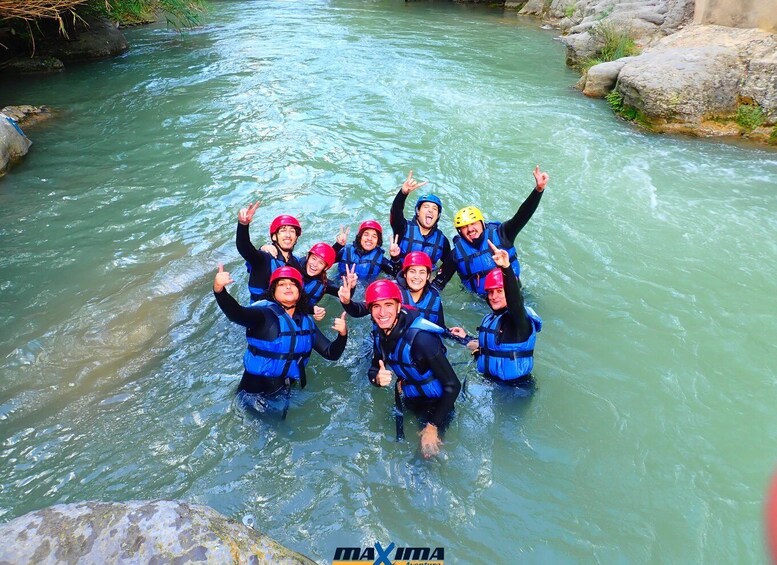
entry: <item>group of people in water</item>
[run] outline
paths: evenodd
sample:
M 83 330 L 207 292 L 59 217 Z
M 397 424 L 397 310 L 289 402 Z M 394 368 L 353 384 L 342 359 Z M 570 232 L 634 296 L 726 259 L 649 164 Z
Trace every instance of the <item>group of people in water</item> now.
M 296 217 L 282 214 L 273 219 L 269 226 L 270 243 L 257 249 L 250 241 L 249 229 L 260 203 L 239 210 L 236 238 L 237 249 L 246 262 L 251 303 L 244 307 L 227 292 L 226 286 L 234 281 L 220 264 L 212 287 L 217 303 L 228 319 L 246 328 L 247 345 L 244 354 L 244 372 L 238 388 L 240 393 L 283 402 L 283 418 L 287 414 L 291 389 L 297 381 L 302 389 L 306 384 L 305 369 L 313 349 L 327 360 L 338 360 L 345 349 L 348 333 L 346 318 L 371 316 L 373 352 L 367 375 L 370 383 L 377 387 L 394 386 L 397 439 L 403 438 L 403 412 L 408 407 L 421 421 L 420 448 L 425 458 L 439 454 L 442 432 L 450 419 L 462 385 L 448 359 L 442 337 L 464 343 L 477 358 L 477 369 L 487 379 L 503 385 L 532 388 L 533 352 L 537 334 L 541 329 L 541 318 L 523 302 L 520 280 L 520 265 L 514 244 L 516 236 L 530 220 L 539 203 L 549 178 L 538 166 L 534 169 L 535 186 L 513 217 L 503 222 L 487 222 L 479 209 L 469 205 L 455 213 L 453 221 L 457 233 L 450 242 L 438 227 L 443 208 L 442 200 L 432 193 L 419 196 L 412 219 L 403 216 L 408 195 L 428 183 L 415 180 L 411 170 L 393 201 L 390 213 L 391 235 L 388 258 L 385 253 L 382 225 L 374 219 L 360 223 L 355 239 L 348 244 L 349 228 L 341 228 L 333 244 L 316 242 L 303 258 L 293 254 L 303 228 Z M 456 272 L 467 290 L 486 298 L 491 310 L 484 318 L 475 337 L 460 327 L 446 328 L 441 293 Z M 333 323 L 334 339 L 328 338 L 316 324 L 326 314 L 317 304 L 326 293 L 339 299 L 344 311 Z M 367 284 L 363 302 L 353 299 L 358 283 Z M 328 278 L 327 271 L 336 265 L 340 277 L 336 283 Z

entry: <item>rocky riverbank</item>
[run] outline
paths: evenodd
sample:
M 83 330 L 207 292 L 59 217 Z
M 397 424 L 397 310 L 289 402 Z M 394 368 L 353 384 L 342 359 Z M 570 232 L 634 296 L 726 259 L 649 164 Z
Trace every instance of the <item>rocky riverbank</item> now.
M 300 554 L 284 547 L 272 539 L 205 506 L 178 501 L 161 501 L 119 503 L 91 502 L 58 505 L 29 513 L 0 526 L 0 563 L 181 563 L 198 562 L 218 564 L 235 563 L 311 565 L 315 562 Z
M 551 0 L 529 0 L 525 3 L 508 1 L 505 6 L 519 9 L 519 14 L 538 16 L 560 29 L 567 48 L 567 64 L 584 72 L 578 86 L 586 96 L 605 98 L 619 115 L 653 131 L 749 139 L 777 146 L 777 34 L 763 29 L 694 23 L 694 15 L 699 13 L 698 0 Z M 758 18 L 747 22 L 744 15 L 729 15 L 720 9 L 709 17 L 747 26 L 759 23 L 770 29 L 777 29 L 777 7 L 757 13 Z

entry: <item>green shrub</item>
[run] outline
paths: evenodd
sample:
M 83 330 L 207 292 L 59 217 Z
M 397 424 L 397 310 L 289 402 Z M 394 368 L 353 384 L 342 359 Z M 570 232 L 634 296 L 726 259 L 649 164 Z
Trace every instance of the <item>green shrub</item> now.
M 576 8 L 576 4 L 572 3 L 574 4 L 569 4 L 565 7 L 564 12 L 565 17 L 570 18 L 574 15 Z
M 612 23 L 601 23 L 590 30 L 593 37 L 601 42 L 602 46 L 598 52 L 599 58 L 603 61 L 613 61 L 623 57 L 635 55 L 639 52 L 634 40 L 629 33 L 618 29 Z
M 758 105 L 742 104 L 738 108 L 735 120 L 738 125 L 747 130 L 751 131 L 764 123 L 765 117 L 762 109 Z
M 605 96 L 606 99 L 613 111 L 619 114 L 623 108 L 623 97 L 621 93 L 614 89 Z
M 777 145 L 777 126 L 775 126 L 772 131 L 768 139 L 768 144 L 771 145 Z

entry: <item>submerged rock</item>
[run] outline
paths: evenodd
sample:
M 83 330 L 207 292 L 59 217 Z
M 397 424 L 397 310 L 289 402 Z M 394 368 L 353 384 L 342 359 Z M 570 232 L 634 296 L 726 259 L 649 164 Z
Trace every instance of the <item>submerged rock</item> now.
M 0 563 L 173 563 L 181 562 L 275 564 L 315 564 L 312 560 L 279 544 L 270 538 L 220 514 L 209 507 L 178 501 L 137 501 L 124 503 L 89 502 L 59 505 L 29 513 L 0 526 Z

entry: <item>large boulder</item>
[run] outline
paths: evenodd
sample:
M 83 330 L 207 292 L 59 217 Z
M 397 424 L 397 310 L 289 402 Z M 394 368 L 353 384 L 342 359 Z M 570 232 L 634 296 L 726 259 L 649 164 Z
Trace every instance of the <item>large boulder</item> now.
M 566 34 L 562 39 L 567 47 L 567 63 L 573 65 L 593 56 L 602 46 L 601 34 L 596 34 L 596 28 L 606 27 L 629 36 L 638 45 L 644 48 L 653 44 L 692 21 L 694 10 L 695 0 L 578 0 L 571 5 L 563 0 L 553 0 L 550 4 L 550 11 L 542 12 L 537 6 L 528 4 L 523 8 L 522 13 L 545 13 L 557 19 L 558 23 Z
M 32 143 L 19 127 L 16 121 L 0 112 L 0 176 L 4 175 L 8 167 L 15 161 L 26 155 Z
M 177 501 L 152 501 L 119 503 L 89 502 L 59 505 L 29 513 L 0 526 L 0 563 L 178 563 L 199 562 L 216 564 L 233 563 L 272 564 L 315 564 L 311 559 L 285 548 L 270 538 L 224 516 L 209 507 Z
M 743 29 L 705 25 L 693 25 L 663 39 L 649 51 L 626 61 L 618 76 L 617 90 L 623 95 L 624 103 L 641 111 L 644 116 L 679 124 L 697 125 L 705 119 L 732 117 L 736 112 L 740 103 L 760 106 L 767 124 L 777 123 L 777 35 L 755 29 Z
M 711 116 L 732 114 L 737 108 L 739 83 L 744 77 L 745 68 L 734 49 L 714 45 L 709 47 L 678 48 L 646 53 L 633 58 L 624 65 L 618 76 L 618 91 L 623 95 L 623 104 L 639 109 L 647 118 L 695 124 Z
M 111 57 L 125 52 L 129 46 L 123 34 L 114 23 L 105 18 L 99 17 L 82 20 L 72 29 L 68 31 L 68 37 L 52 36 L 44 40 L 39 47 L 41 53 L 65 61 L 75 61 L 97 59 Z
M 627 62 L 633 59 L 633 57 L 625 57 L 614 61 L 602 63 L 592 66 L 587 72 L 584 78 L 582 91 L 585 95 L 590 97 L 601 98 L 605 97 L 615 86 L 620 72 Z

